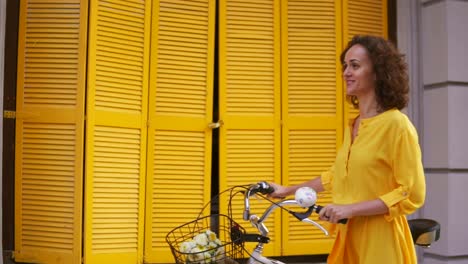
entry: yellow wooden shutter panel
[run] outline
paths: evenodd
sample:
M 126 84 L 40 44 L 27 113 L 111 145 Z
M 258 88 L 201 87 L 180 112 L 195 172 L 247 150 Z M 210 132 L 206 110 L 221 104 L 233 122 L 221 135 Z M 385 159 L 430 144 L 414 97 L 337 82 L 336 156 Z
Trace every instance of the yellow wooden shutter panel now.
M 342 124 L 342 86 L 338 54 L 341 47 L 340 4 L 335 0 L 321 1 L 301 1 L 291 0 L 283 3 L 282 10 L 282 66 L 282 81 L 283 145 L 283 185 L 295 185 L 319 176 L 324 171 L 330 167 L 334 160 L 337 148 L 341 144 Z M 315 227 L 306 225 L 288 214 L 283 214 L 283 255 L 319 254 L 328 253 L 333 240 L 324 236 L 322 232 Z M 331 201 L 329 193 L 319 198 L 318 203 L 325 205 Z
M 219 67 L 220 117 L 224 122 L 220 132 L 220 189 L 224 190 L 235 185 L 253 183 L 262 180 L 280 182 L 281 167 L 280 80 L 280 18 L 279 14 L 280 0 L 263 1 L 221 0 L 219 9 L 220 59 Z M 275 213 L 268 221 L 267 225 L 270 230 L 271 241 L 265 249 L 265 255 L 280 255 L 280 219 L 280 213 Z M 235 206 L 233 211 L 236 220 L 242 223 L 252 231 L 250 224 L 242 220 L 242 205 L 240 196 L 234 202 Z M 270 204 L 259 204 L 253 201 L 252 212 L 258 214 Z M 227 213 L 227 200 L 224 196 L 220 203 L 221 212 Z
M 48 263 L 81 263 L 82 194 L 84 114 L 84 110 L 87 13 L 87 1 L 73 0 L 54 1 L 38 0 L 21 0 L 20 11 L 18 61 L 16 140 L 15 239 L 15 260 L 19 262 Z
M 173 263 L 174 260 L 165 239 L 166 234 L 174 228 L 196 218 L 202 208 L 210 199 L 211 175 L 211 152 L 212 132 L 207 125 L 212 121 L 215 11 L 217 1 L 211 0 L 183 1 L 170 0 L 153 1 L 150 96 L 149 105 L 148 152 L 147 174 L 145 242 L 145 262 L 158 263 Z
M 387 9 L 387 0 L 348 0 L 344 2 L 343 18 L 344 16 L 344 28 L 345 40 L 344 45 L 348 41 L 355 35 L 362 34 L 375 35 L 385 37 L 387 37 L 388 32 Z
M 86 165 L 85 227 L 84 262 L 88 264 L 114 263 L 143 263 L 143 243 L 145 191 L 147 116 L 149 66 L 150 20 L 151 8 L 150 1 L 108 1 L 92 0 L 90 6 L 87 111 L 86 150 Z
M 363 34 L 380 36 L 385 38 L 389 37 L 388 36 L 387 0 L 349 0 L 344 1 L 343 12 L 343 33 L 344 31 L 343 47 L 345 47 L 348 41 L 355 35 Z M 345 103 L 345 114 L 344 125 L 348 126 L 348 120 L 358 115 L 358 109 L 354 109 L 352 105 L 346 102 Z

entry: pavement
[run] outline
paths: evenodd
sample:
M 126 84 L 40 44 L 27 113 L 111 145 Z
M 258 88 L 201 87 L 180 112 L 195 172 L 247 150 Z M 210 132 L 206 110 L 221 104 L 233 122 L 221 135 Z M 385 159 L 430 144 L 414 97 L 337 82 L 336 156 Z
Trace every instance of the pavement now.
M 274 259 L 281 261 L 288 264 L 326 264 L 327 255 L 306 255 L 304 256 L 298 256 L 278 257 L 274 257 Z
M 326 261 L 327 255 L 306 255 L 302 256 L 298 256 L 278 257 L 272 257 L 276 260 L 278 260 L 288 264 L 326 264 Z M 27 263 L 23 263 L 15 262 L 15 261 L 11 259 L 11 251 L 4 251 L 4 260 L 3 264 L 25 264 Z M 151 263 L 147 263 L 145 264 L 149 264 Z M 166 264 L 170 264 L 172 263 L 168 263 Z

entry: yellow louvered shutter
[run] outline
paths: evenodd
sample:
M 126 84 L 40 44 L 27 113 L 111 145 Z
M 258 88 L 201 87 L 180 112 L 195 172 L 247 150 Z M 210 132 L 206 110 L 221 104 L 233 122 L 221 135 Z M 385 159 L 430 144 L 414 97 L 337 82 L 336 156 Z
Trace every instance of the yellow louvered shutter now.
M 206 202 L 210 201 L 211 173 L 211 153 L 212 131 L 207 127 L 212 120 L 215 10 L 217 1 L 211 0 L 183 1 L 176 0 L 160 0 L 153 3 L 151 58 L 151 75 L 150 84 L 147 173 L 145 243 L 145 262 L 158 263 L 173 263 L 174 259 L 165 240 L 166 234 L 175 227 L 195 219 Z
M 111 1 L 91 0 L 90 5 L 87 105 L 85 179 L 85 212 L 84 217 L 85 225 L 84 262 L 89 264 L 114 263 L 142 263 L 143 255 L 146 155 L 147 114 L 151 1 Z
M 349 0 L 344 1 L 343 12 L 343 48 L 346 47 L 348 41 L 351 40 L 354 35 L 363 34 L 381 36 L 387 39 L 388 35 L 387 0 Z M 345 114 L 344 125 L 347 126 L 349 118 L 355 117 L 359 113 L 358 109 L 354 109 L 352 105 L 345 101 Z
M 15 260 L 19 262 L 48 263 L 81 263 L 82 194 L 84 114 L 84 106 L 86 58 L 87 1 L 73 0 L 54 1 L 38 0 L 21 0 L 20 11 L 18 61 L 16 141 L 15 236 Z
M 220 131 L 220 190 L 224 190 L 235 185 L 254 183 L 262 180 L 280 182 L 281 178 L 281 137 L 280 108 L 281 104 L 280 93 L 280 31 L 279 0 L 250 1 L 240 0 L 221 0 L 219 11 L 220 56 L 219 69 L 219 92 L 220 118 L 225 122 Z M 271 241 L 265 249 L 265 255 L 280 255 L 280 246 L 281 233 L 279 228 L 280 224 L 280 213 L 278 212 L 271 216 L 266 225 L 270 230 Z M 250 224 L 242 220 L 243 201 L 240 196 L 234 202 L 234 218 L 251 231 Z M 263 202 L 252 201 L 252 213 L 259 214 L 270 204 Z M 223 196 L 220 202 L 221 212 L 227 213 L 228 198 Z
M 335 0 L 321 1 L 308 1 L 291 0 L 283 2 L 282 11 L 282 38 L 283 42 L 282 51 L 282 111 L 284 124 L 282 133 L 283 145 L 283 185 L 295 185 L 309 180 L 318 176 L 332 165 L 338 148 L 342 140 L 342 86 L 338 54 L 341 44 L 340 11 L 340 4 Z M 327 237 L 318 229 L 300 222 L 288 214 L 283 214 L 283 250 L 285 255 L 316 254 L 329 253 L 333 240 Z M 317 200 L 319 204 L 325 205 L 331 202 L 330 193 L 326 193 Z M 313 219 L 318 219 L 314 213 Z

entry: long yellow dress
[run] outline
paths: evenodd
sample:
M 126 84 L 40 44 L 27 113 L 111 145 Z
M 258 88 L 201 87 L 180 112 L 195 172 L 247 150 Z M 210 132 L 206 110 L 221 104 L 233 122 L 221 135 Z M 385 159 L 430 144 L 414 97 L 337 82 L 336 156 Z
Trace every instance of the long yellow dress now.
M 336 264 L 342 263 L 347 264 L 406 264 L 417 263 L 416 254 L 406 216 L 410 214 L 423 205 L 425 197 L 425 180 L 417 134 L 416 130 L 407 117 L 397 109 L 391 109 L 371 118 L 362 119 L 359 127 L 358 134 L 351 142 L 352 120 L 346 129 L 343 145 L 338 153 L 334 164 L 329 171 L 324 172 L 320 177 L 325 190 L 331 191 L 333 203 L 338 204 L 349 204 L 372 200 L 379 198 L 388 206 L 389 212 L 383 215 L 352 217 L 346 225 L 336 224 L 336 239 L 327 263 Z

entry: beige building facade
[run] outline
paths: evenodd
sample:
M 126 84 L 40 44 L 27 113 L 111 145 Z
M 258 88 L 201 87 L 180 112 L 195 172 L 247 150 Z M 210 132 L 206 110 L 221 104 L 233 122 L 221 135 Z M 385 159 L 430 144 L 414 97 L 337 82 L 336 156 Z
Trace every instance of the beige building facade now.
M 466 203 L 468 195 L 464 187 L 468 185 L 468 139 L 468 103 L 468 32 L 466 28 L 468 24 L 468 1 L 454 0 L 426 1 L 418 0 L 399 0 L 397 4 L 398 46 L 407 56 L 411 77 L 411 98 L 408 112 L 419 131 L 427 182 L 426 204 L 417 217 L 436 219 L 441 225 L 441 237 L 439 241 L 421 253 L 422 262 L 431 264 L 454 263 L 468 263 L 468 245 L 465 241 L 468 236 L 468 230 L 465 226 L 468 219 Z

